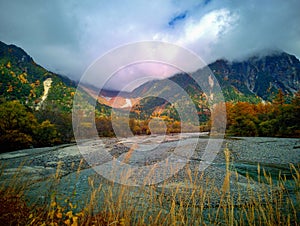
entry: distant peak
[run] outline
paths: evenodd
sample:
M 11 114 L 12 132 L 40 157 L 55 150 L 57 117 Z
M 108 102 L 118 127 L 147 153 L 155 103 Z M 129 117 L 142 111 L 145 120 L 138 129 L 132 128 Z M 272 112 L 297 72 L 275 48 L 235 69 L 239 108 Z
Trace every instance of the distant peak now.
M 236 61 L 238 62 L 248 60 L 260 60 L 269 57 L 273 57 L 284 56 L 282 57 L 294 56 L 282 50 L 278 49 L 265 49 L 263 50 L 254 52 L 250 54 L 246 57 L 243 59 Z

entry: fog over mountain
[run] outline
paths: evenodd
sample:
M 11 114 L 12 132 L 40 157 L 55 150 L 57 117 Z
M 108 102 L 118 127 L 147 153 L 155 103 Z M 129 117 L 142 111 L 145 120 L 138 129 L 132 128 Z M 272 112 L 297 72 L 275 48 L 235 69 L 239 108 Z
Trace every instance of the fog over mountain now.
M 300 1 L 295 0 L 285 1 L 278 0 L 270 1 L 207 0 L 203 1 L 176 1 L 172 0 L 160 1 L 100 1 L 92 0 L 87 2 L 61 1 L 57 0 L 44 2 L 34 1 L 18 1 L 2 0 L 0 4 L 0 40 L 20 46 L 30 53 L 36 62 L 57 73 L 64 74 L 77 81 L 92 62 L 112 49 L 130 42 L 155 40 L 168 42 L 182 46 L 189 49 L 199 55 L 205 62 L 210 63 L 217 59 L 224 58 L 231 60 L 243 59 L 254 53 L 276 49 L 282 50 L 294 55 L 299 59 L 300 53 L 300 29 L 299 25 L 300 17 L 299 11 Z M 117 82 L 110 85 L 114 89 L 119 89 L 118 84 L 124 84 L 129 79 L 124 75 Z M 157 77 L 162 77 L 158 72 Z M 138 78 L 138 74 L 134 78 Z

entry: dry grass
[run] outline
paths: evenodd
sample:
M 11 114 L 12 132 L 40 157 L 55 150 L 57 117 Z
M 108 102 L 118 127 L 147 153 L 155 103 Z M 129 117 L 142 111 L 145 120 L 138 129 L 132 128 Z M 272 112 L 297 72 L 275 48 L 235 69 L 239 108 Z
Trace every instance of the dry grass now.
M 203 174 L 192 173 L 187 166 L 186 171 L 187 179 L 171 189 L 165 182 L 159 186 L 131 187 L 116 184 L 112 182 L 102 183 L 97 183 L 94 178 L 89 178 L 89 196 L 84 207 L 79 209 L 76 204 L 72 202 L 72 197 L 63 198 L 58 195 L 58 191 L 50 192 L 48 201 L 43 204 L 33 205 L 26 202 L 24 193 L 28 185 L 23 182 L 16 183 L 20 175 L 15 176 L 11 183 L 0 188 L 0 225 L 130 225 L 299 225 L 300 171 L 299 166 L 290 165 L 293 175 L 293 179 L 288 185 L 286 176 L 278 175 L 279 179 L 275 181 L 258 165 L 258 180 L 265 181 L 261 185 L 259 192 L 251 187 L 252 180 L 248 177 L 247 197 L 244 197 L 245 193 L 232 194 L 230 188 L 230 180 L 231 176 L 239 177 L 239 174 L 229 171 L 229 150 L 225 149 L 225 156 L 227 161 L 226 170 L 226 175 L 222 184 L 221 188 L 214 187 L 214 181 L 206 180 L 201 186 L 196 180 L 203 181 Z M 53 188 L 60 183 L 60 166 L 58 166 L 57 172 L 53 177 Z M 214 196 L 220 197 L 216 204 Z M 80 168 L 76 173 L 80 176 Z M 247 203 L 242 201 L 247 199 Z

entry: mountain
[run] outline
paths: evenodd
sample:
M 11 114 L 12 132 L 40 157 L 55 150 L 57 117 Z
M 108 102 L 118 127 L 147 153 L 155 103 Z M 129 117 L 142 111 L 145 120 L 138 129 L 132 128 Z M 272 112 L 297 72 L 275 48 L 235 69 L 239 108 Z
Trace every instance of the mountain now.
M 14 100 L 18 100 L 22 103 L 30 107 L 38 109 L 43 105 L 50 105 L 59 108 L 60 110 L 70 112 L 72 105 L 72 99 L 76 89 L 76 83 L 68 78 L 64 76 L 53 73 L 49 71 L 37 64 L 35 62 L 24 50 L 14 45 L 7 45 L 0 41 L 0 71 L 1 75 L 0 90 L 1 102 Z
M 82 90 L 83 90 L 87 93 L 92 97 L 97 100 L 100 105 L 111 107 L 119 109 L 126 109 L 130 108 L 135 105 L 135 103 L 139 102 L 140 98 L 139 97 L 133 98 L 132 99 L 132 94 L 128 92 L 122 92 L 114 90 L 108 90 L 102 89 L 99 94 L 99 89 L 91 85 L 85 84 L 81 84 L 80 86 Z
M 243 101 L 255 103 L 263 101 L 271 101 L 280 88 L 286 95 L 291 96 L 300 89 L 300 61 L 294 56 L 284 52 L 273 52 L 272 54 L 261 56 L 252 56 L 245 60 L 241 61 L 230 62 L 224 59 L 218 60 L 208 65 L 210 69 L 214 74 L 220 85 L 226 101 Z M 38 109 L 43 105 L 54 106 L 62 111 L 70 112 L 72 107 L 72 100 L 77 87 L 77 83 L 64 76 L 53 73 L 35 63 L 33 59 L 22 49 L 14 45 L 10 45 L 0 42 L 0 71 L 1 75 L 0 90 L 0 103 L 11 100 L 18 100 L 22 103 L 33 108 Z M 147 93 L 165 93 L 170 92 L 169 80 L 177 84 L 186 91 L 195 103 L 202 106 L 200 110 L 205 111 L 207 104 L 206 96 L 196 82 L 187 74 L 182 73 L 173 76 L 167 79 L 150 81 L 138 87 L 131 93 L 119 93 L 118 91 L 102 90 L 100 94 L 97 93 L 95 88 L 87 85 L 81 87 L 83 93 L 87 93 L 99 102 L 98 108 L 105 112 L 109 112 L 110 107 L 131 109 L 134 111 L 142 106 L 149 112 L 154 111 L 160 112 L 172 104 L 160 98 L 151 97 L 141 100 L 141 96 Z M 192 75 L 197 76 L 204 69 L 200 69 Z M 173 95 L 178 97 L 177 92 Z
M 0 71 L 1 75 L 0 86 L 0 115 L 1 119 L 0 128 L 0 152 L 4 152 L 9 151 L 33 147 L 50 146 L 63 143 L 70 143 L 73 138 L 71 110 L 73 106 L 73 99 L 76 89 L 76 83 L 66 77 L 51 72 L 39 65 L 22 49 L 14 45 L 10 45 L 0 42 Z
M 73 98 L 76 92 L 78 98 L 87 101 L 82 101 L 84 111 L 77 112 L 76 118 L 93 119 L 85 112 L 92 112 L 94 101 L 92 97 L 82 89 L 77 89 L 77 83 L 64 76 L 56 74 L 47 70 L 38 64 L 22 49 L 14 45 L 10 45 L 0 42 L 0 71 L 1 75 L 0 86 L 0 152 L 3 152 L 27 148 L 49 146 L 65 143 L 69 143 L 74 140 L 72 121 Z M 96 113 L 98 117 L 109 115 L 110 107 L 96 103 Z M 80 121 L 77 125 L 76 129 L 81 128 L 84 135 L 92 125 L 90 121 Z
M 219 60 L 209 65 L 210 68 L 218 80 L 224 93 L 226 100 L 239 100 L 239 98 L 250 98 L 249 101 L 253 100 L 253 97 L 258 97 L 263 100 L 269 101 L 277 94 L 279 89 L 280 89 L 287 95 L 291 96 L 299 90 L 300 90 L 300 61 L 295 56 L 282 52 L 274 52 L 273 54 L 262 57 L 253 56 L 247 60 L 239 62 L 229 62 L 225 60 Z
M 258 103 L 264 101 L 272 101 L 280 89 L 285 95 L 287 100 L 291 99 L 296 92 L 300 90 L 300 61 L 294 56 L 284 52 L 276 52 L 263 56 L 252 56 L 245 60 L 232 62 L 222 59 L 216 61 L 208 65 L 209 69 L 212 71 L 219 83 L 226 101 L 236 102 L 241 101 L 252 103 Z M 98 97 L 98 101 L 103 104 L 113 107 L 122 108 L 131 108 L 131 111 L 138 113 L 138 116 L 145 119 L 151 115 L 168 115 L 175 119 L 179 118 L 172 102 L 166 100 L 166 98 L 158 98 L 162 96 L 175 100 L 181 106 L 187 103 L 184 97 L 180 96 L 176 87 L 171 87 L 172 82 L 178 85 L 187 92 L 194 103 L 196 107 L 201 121 L 207 121 L 209 116 L 209 111 L 207 94 L 203 93 L 201 89 L 191 76 L 185 73 L 179 73 L 167 79 L 149 81 L 136 88 L 131 94 L 113 93 L 115 92 L 103 91 Z M 197 71 L 193 73 L 193 77 L 200 76 L 206 68 Z M 144 96 L 149 96 L 146 98 L 141 98 Z M 109 96 L 104 95 L 109 93 Z
M 222 59 L 216 61 L 208 65 L 208 66 L 215 76 L 219 83 L 226 101 L 242 101 L 251 102 L 270 101 L 277 94 L 279 89 L 281 89 L 285 95 L 291 96 L 299 90 L 300 90 L 300 61 L 295 56 L 282 52 L 274 52 L 273 54 L 262 57 L 253 56 L 246 60 L 238 62 L 232 62 Z M 194 94 L 202 91 L 196 83 L 188 74 L 181 73 L 183 74 L 176 74 L 168 79 L 178 84 L 192 96 Z M 132 91 L 134 96 L 139 96 L 147 92 L 164 81 L 160 80 L 158 81 L 151 81 L 144 84 Z M 197 70 L 192 76 L 197 76 L 201 73 L 202 69 Z

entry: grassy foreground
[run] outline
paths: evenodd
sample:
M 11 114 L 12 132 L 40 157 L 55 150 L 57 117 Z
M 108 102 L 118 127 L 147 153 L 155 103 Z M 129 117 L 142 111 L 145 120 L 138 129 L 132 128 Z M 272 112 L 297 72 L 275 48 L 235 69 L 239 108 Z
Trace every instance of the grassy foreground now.
M 225 149 L 225 156 L 227 161 L 226 174 L 221 188 L 207 189 L 215 182 L 207 180 L 205 186 L 200 186 L 196 180 L 202 180 L 201 173 L 197 175 L 187 172 L 188 177 L 184 183 L 174 188 L 166 196 L 167 184 L 162 184 L 159 190 L 156 186 L 141 187 L 137 189 L 112 183 L 95 185 L 93 178 L 89 178 L 90 191 L 84 208 L 79 209 L 76 203 L 72 201 L 72 197 L 61 197 L 56 190 L 56 185 L 61 181 L 59 165 L 56 174 L 52 176 L 53 190 L 44 195 L 48 198 L 43 204 L 30 204 L 26 199 L 25 192 L 31 182 L 22 180 L 21 171 L 12 178 L 8 184 L 2 184 L 0 188 L 0 225 L 129 225 L 295 225 L 299 225 L 300 203 L 300 166 L 289 165 L 294 179 L 288 181 L 284 175 L 278 175 L 276 181 L 258 166 L 258 182 L 262 188 L 258 191 L 251 187 L 252 180 L 248 177 L 247 197 L 243 197 L 246 193 L 230 194 L 230 177 L 234 175 L 238 178 L 238 174 L 229 170 L 229 151 Z M 218 194 L 220 198 L 218 203 L 212 202 L 214 194 Z M 182 188 L 186 183 L 186 188 L 183 195 Z M 137 204 L 136 197 L 143 201 Z M 99 202 L 99 196 L 104 197 Z M 76 173 L 80 174 L 80 167 Z M 4 168 L 2 166 L 2 177 Z M 247 202 L 240 201 L 247 200 Z

